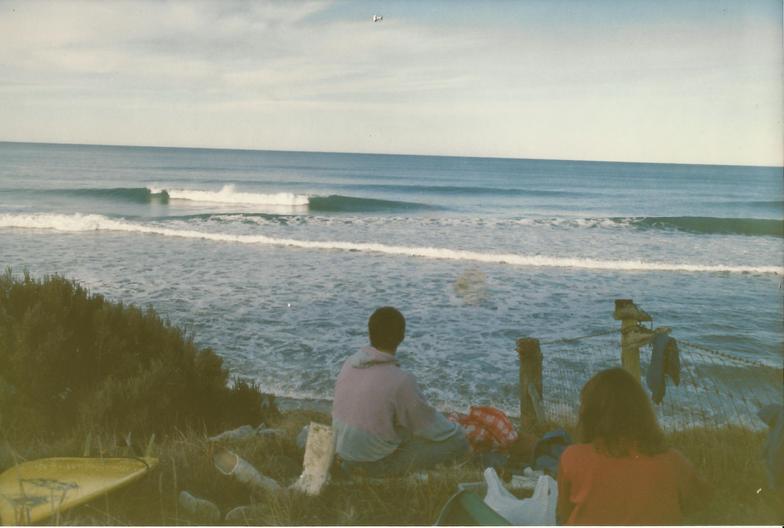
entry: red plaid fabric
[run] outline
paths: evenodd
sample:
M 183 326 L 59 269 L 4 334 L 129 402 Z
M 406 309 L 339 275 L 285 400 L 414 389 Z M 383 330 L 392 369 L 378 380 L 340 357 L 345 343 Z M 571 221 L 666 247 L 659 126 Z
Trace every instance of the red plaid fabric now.
M 518 439 L 517 432 L 507 416 L 501 410 L 488 406 L 471 406 L 468 415 L 457 413 L 450 413 L 446 415 L 449 420 L 461 425 L 465 431 L 469 444 L 474 452 L 503 451 Z

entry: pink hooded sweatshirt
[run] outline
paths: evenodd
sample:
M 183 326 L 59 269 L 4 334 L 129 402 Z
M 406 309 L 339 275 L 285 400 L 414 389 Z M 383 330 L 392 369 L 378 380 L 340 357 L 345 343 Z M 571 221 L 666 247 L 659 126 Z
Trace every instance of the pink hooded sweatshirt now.
M 394 355 L 382 352 L 367 346 L 347 359 L 337 379 L 333 406 L 332 421 L 336 436 L 336 450 L 339 456 L 345 460 L 355 462 L 368 462 L 380 460 L 395 451 L 403 441 L 413 436 L 432 441 L 444 441 L 459 431 L 459 426 L 449 421 L 427 403 L 418 387 L 413 375 L 401 369 Z

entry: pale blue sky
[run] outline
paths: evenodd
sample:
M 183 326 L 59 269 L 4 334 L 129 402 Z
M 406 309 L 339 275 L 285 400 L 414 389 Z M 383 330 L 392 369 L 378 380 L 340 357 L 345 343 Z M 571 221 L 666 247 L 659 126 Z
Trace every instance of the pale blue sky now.
M 782 1 L 548 1 L 126 2 L 45 2 L 0 0 L 0 140 L 206 147 L 731 164 L 782 165 Z M 383 22 L 372 23 L 373 14 L 385 15 Z

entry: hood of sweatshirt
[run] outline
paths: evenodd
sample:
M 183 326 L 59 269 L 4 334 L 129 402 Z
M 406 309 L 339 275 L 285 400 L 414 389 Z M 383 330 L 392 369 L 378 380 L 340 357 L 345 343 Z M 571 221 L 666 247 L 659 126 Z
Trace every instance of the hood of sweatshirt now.
M 364 347 L 349 358 L 349 365 L 355 368 L 368 368 L 381 365 L 392 365 L 399 366 L 399 363 L 394 355 L 380 351 L 372 347 Z

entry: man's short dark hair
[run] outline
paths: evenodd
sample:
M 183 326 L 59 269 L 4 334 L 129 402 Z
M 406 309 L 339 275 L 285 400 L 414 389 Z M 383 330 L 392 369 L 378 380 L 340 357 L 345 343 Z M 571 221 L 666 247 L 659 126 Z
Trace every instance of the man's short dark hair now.
M 385 306 L 375 310 L 368 320 L 368 327 L 370 343 L 375 349 L 394 352 L 405 337 L 405 319 L 401 312 L 395 308 L 390 306 Z

